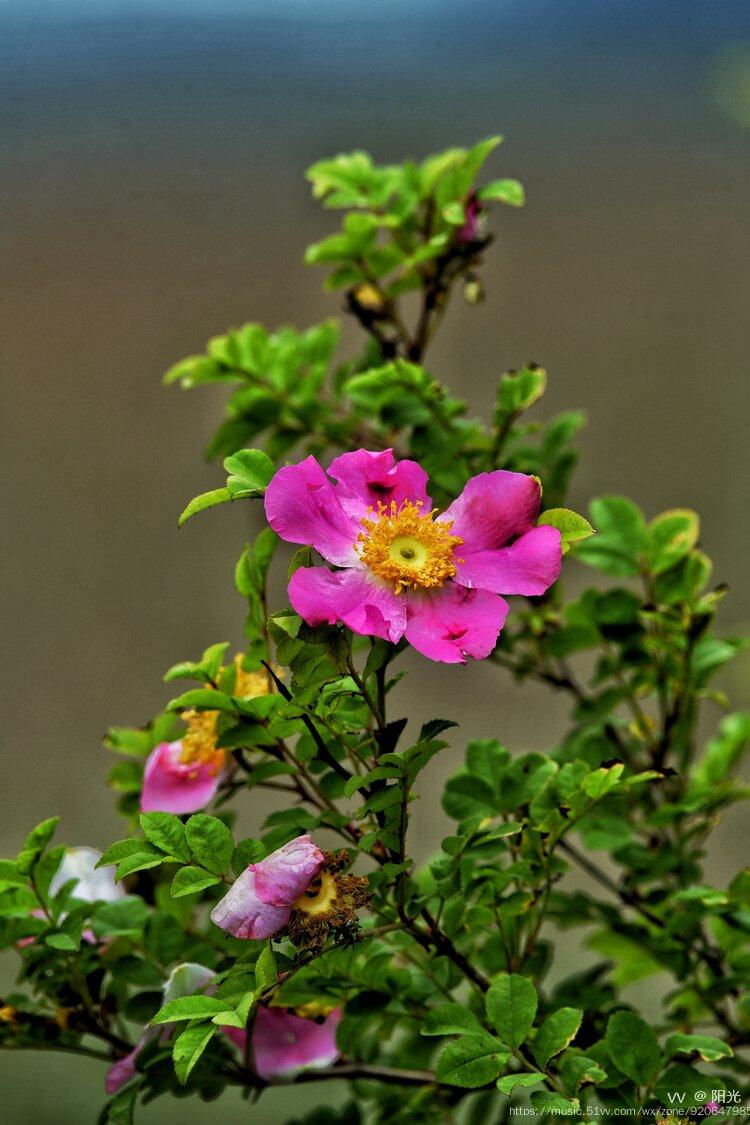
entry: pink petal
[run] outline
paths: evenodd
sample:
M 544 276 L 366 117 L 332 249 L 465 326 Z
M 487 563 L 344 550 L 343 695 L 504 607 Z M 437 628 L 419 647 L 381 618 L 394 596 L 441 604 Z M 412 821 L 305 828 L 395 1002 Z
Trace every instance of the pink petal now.
M 396 462 L 391 449 L 379 452 L 360 450 L 343 454 L 332 461 L 328 473 L 337 481 L 336 492 L 345 511 L 359 522 L 371 507 L 377 511 L 379 502 L 389 505 L 394 500 L 399 507 L 404 501 L 422 502 L 424 511 L 430 511 L 431 503 L 426 490 L 428 477 L 426 473 L 416 461 L 404 460 Z
M 113 1095 L 134 1078 L 137 1073 L 136 1059 L 146 1044 L 159 1033 L 156 1029 L 150 1029 L 145 1032 L 132 1050 L 126 1055 L 111 1066 L 108 1070 L 105 1077 L 105 1090 L 108 1095 Z
M 325 861 L 323 853 L 313 842 L 309 835 L 304 835 L 294 839 L 273 852 L 259 863 L 250 865 L 255 874 L 255 893 L 266 903 L 276 906 L 290 906 L 308 887 L 313 879 L 319 872 Z
M 288 1013 L 285 1009 L 260 1007 L 252 1029 L 252 1042 L 254 1065 L 260 1077 L 267 1080 L 288 1076 L 306 1069 L 321 1069 L 332 1065 L 340 1055 L 336 1046 L 336 1030 L 341 1018 L 341 1011 L 335 1010 L 321 1022 Z
M 329 561 L 337 565 L 352 565 L 357 557 L 354 547 L 360 528 L 346 513 L 342 507 L 333 485 L 315 458 L 311 456 L 298 464 L 284 467 L 277 472 L 268 486 L 265 497 L 265 511 L 270 526 L 284 539 L 290 542 L 311 546 Z
M 482 590 L 470 590 L 450 582 L 436 593 L 407 593 L 408 621 L 405 636 L 412 647 L 431 659 L 447 663 L 465 663 L 467 655 L 477 659 L 485 658 L 492 652 L 504 623 L 509 607 L 502 598 Z
M 529 475 L 502 470 L 489 473 L 482 473 L 470 479 L 460 495 L 438 519 L 453 521 L 452 534 L 462 537 L 463 544 L 457 548 L 457 554 L 465 558 L 467 553 L 504 547 L 513 539 L 530 530 L 535 524 L 541 500 L 541 488 L 537 479 Z
M 253 868 L 249 867 L 234 882 L 227 893 L 214 908 L 210 915 L 211 919 L 217 926 L 241 939 L 254 939 L 258 940 L 272 937 L 288 923 L 291 912 L 291 906 L 274 906 L 261 899 L 256 890 L 255 883 L 256 877 Z
M 403 597 L 397 595 L 388 587 L 379 583 L 366 568 L 360 566 L 341 571 L 333 572 L 324 567 L 300 568 L 293 575 L 288 588 L 290 602 L 297 613 L 311 626 L 341 622 L 358 634 L 378 637 L 395 642 L 400 639 L 406 626 L 406 608 Z
M 182 741 L 161 743 L 151 753 L 146 761 L 141 798 L 141 811 L 146 812 L 154 811 L 169 812 L 177 814 L 194 812 L 203 808 L 212 801 L 215 796 L 222 778 L 221 772 L 215 772 L 209 764 L 186 764 L 180 760 L 182 752 Z
M 469 552 L 463 546 L 457 551 L 465 561 L 457 566 L 456 582 L 467 587 L 474 587 L 498 594 L 536 596 L 543 594 L 558 578 L 561 568 L 562 556 L 560 532 L 551 526 L 539 526 L 531 529 L 509 546 L 501 549 Z

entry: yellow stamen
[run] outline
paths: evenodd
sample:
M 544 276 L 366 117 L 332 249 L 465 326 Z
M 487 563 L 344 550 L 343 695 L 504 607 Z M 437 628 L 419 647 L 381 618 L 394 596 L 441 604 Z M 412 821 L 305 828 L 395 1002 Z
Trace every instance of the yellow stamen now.
M 218 711 L 198 711 L 191 709 L 182 713 L 181 717 L 188 723 L 188 728 L 182 740 L 182 749 L 180 760 L 185 764 L 197 766 L 208 765 L 213 773 L 217 773 L 224 767 L 226 758 L 225 751 L 216 745 L 218 737 L 216 726 L 219 715 Z
M 235 677 L 234 696 L 240 698 L 253 698 L 268 694 L 269 688 L 269 679 L 267 671 L 246 671 L 242 666 L 244 658 L 243 654 L 239 653 L 234 656 Z
M 422 502 L 404 501 L 400 507 L 392 500 L 389 507 L 379 502 L 377 513 L 369 509 L 377 518 L 364 517 L 361 521 L 364 531 L 359 534 L 357 549 L 363 561 L 375 575 L 394 585 L 394 590 L 398 594 L 409 588 L 415 589 L 440 587 L 448 579 L 456 575 L 457 563 L 464 561 L 454 555 L 454 549 L 464 541 L 460 537 L 451 535 L 452 521 L 436 522 L 433 518 L 437 509 L 426 513 L 421 512 Z

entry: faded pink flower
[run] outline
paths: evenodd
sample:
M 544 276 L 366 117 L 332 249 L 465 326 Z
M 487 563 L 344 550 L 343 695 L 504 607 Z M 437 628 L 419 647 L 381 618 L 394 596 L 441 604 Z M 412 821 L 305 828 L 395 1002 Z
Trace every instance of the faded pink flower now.
M 428 476 L 414 460 L 395 461 L 392 451 L 374 452 L 359 450 L 334 459 L 327 475 L 313 456 L 278 471 L 268 486 L 264 503 L 269 524 L 286 541 L 310 545 L 332 565 L 297 569 L 287 588 L 293 609 L 310 625 L 341 622 L 355 632 L 396 642 L 403 637 L 424 656 L 440 662 L 465 663 L 468 656 L 480 659 L 492 653 L 509 608 L 502 595 L 541 596 L 559 576 L 562 556 L 560 532 L 549 526 L 536 526 L 542 491 L 537 477 L 501 470 L 474 476 L 447 510 L 436 517 L 426 490 Z
M 225 757 L 224 750 L 217 750 L 198 758 L 191 755 L 183 740 L 157 745 L 146 760 L 141 798 L 141 810 L 145 812 L 158 811 L 178 814 L 194 812 L 203 808 L 211 802 L 215 796 L 222 778 Z
M 307 888 L 323 866 L 325 856 L 308 835 L 303 835 L 282 846 L 258 863 L 249 865 L 211 912 L 211 919 L 218 926 L 241 939 L 264 939 L 273 936 L 289 922 L 293 903 Z
M 107 1094 L 112 1095 L 133 1079 L 137 1072 L 137 1059 L 144 1047 L 152 1040 L 158 1039 L 163 1043 L 169 1040 L 175 1031 L 171 1026 L 148 1027 L 131 1051 L 112 1065 L 108 1070 L 105 1079 L 105 1087 Z M 179 997 L 205 991 L 214 979 L 216 975 L 214 971 L 196 963 L 183 963 L 176 966 L 171 972 L 162 989 L 162 1002 L 166 1003 Z
M 261 1007 L 258 1011 L 252 1028 L 252 1048 L 254 1065 L 259 1077 L 268 1081 L 291 1076 L 304 1070 L 330 1067 L 340 1056 L 336 1045 L 336 1031 L 342 1017 L 341 1009 L 335 1009 L 323 1018 L 315 1019 L 307 1018 L 277 1007 Z M 239 1029 L 225 1028 L 226 1035 L 243 1051 L 247 1033 Z

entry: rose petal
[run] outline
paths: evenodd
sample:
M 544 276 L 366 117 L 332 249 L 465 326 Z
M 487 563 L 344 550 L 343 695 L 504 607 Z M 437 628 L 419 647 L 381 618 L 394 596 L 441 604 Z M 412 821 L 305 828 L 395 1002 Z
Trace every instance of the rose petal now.
M 309 835 L 303 835 L 294 839 L 273 852 L 263 860 L 255 864 L 250 865 L 255 874 L 255 892 L 264 902 L 276 906 L 289 906 L 306 890 L 325 862 L 323 853 L 313 842 Z
M 455 582 L 467 587 L 474 587 L 497 594 L 535 596 L 543 594 L 558 578 L 561 569 L 562 555 L 560 531 L 547 525 L 533 528 L 507 547 L 496 550 L 487 550 L 468 552 L 462 546 L 457 553 L 461 553 L 464 561 L 458 564 Z
M 513 539 L 527 532 L 534 526 L 540 506 L 541 490 L 538 480 L 529 475 L 501 470 L 480 474 L 469 480 L 461 494 L 438 519 L 453 521 L 452 534 L 460 536 L 463 541 L 456 553 L 465 559 L 466 553 L 503 548 Z
M 365 567 L 356 567 L 334 573 L 325 567 L 299 568 L 291 578 L 288 589 L 290 601 L 296 612 L 311 626 L 341 622 L 358 634 L 379 637 L 396 643 L 403 635 L 406 625 L 406 609 L 403 597 L 397 595 L 389 588 L 377 582 Z
M 341 1011 L 335 1010 L 321 1022 L 288 1013 L 285 1009 L 261 1007 L 257 1013 L 252 1032 L 253 1059 L 257 1072 L 261 1078 L 268 1080 L 285 1076 L 308 1069 L 321 1069 L 332 1065 L 340 1055 L 336 1046 L 336 1030 L 341 1018 Z
M 182 741 L 161 743 L 151 753 L 146 761 L 141 798 L 141 812 L 158 811 L 178 814 L 194 812 L 203 808 L 212 801 L 215 796 L 223 775 L 206 763 L 191 764 L 181 762 Z
M 234 882 L 227 893 L 214 908 L 210 915 L 211 919 L 217 926 L 241 939 L 263 939 L 271 937 L 284 927 L 289 920 L 291 912 L 290 906 L 275 906 L 264 901 L 257 893 L 255 885 L 256 876 L 252 868 L 248 868 Z
M 379 502 L 389 506 L 393 500 L 399 507 L 405 500 L 422 503 L 424 512 L 431 508 L 431 502 L 426 490 L 428 475 L 417 462 L 405 459 L 397 462 L 391 449 L 379 452 L 360 450 L 343 454 L 332 461 L 328 471 L 330 476 L 337 481 L 336 492 L 345 511 L 359 522 L 371 508 L 377 511 Z
M 433 660 L 448 663 L 465 663 L 467 655 L 477 659 L 485 658 L 492 652 L 508 612 L 508 605 L 502 598 L 481 590 L 472 590 L 450 583 L 434 593 L 407 593 L 408 621 L 405 634 L 408 641 L 416 650 Z
M 310 456 L 298 464 L 281 468 L 269 483 L 265 497 L 265 510 L 269 524 L 280 537 L 290 542 L 311 546 L 330 562 L 337 565 L 351 565 L 358 559 L 354 547 L 360 528 L 344 511 L 332 483 L 314 457 Z

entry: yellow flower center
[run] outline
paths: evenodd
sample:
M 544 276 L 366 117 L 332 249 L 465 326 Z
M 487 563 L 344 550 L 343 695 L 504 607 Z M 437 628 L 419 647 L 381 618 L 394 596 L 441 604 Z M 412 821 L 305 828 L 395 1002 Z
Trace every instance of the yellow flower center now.
M 182 751 L 180 757 L 182 763 L 196 766 L 207 765 L 215 775 L 224 767 L 226 757 L 225 751 L 216 745 L 218 736 L 216 727 L 219 711 L 198 711 L 191 709 L 182 713 L 182 717 L 188 724 L 188 728 L 182 740 Z
M 460 537 L 451 535 L 452 521 L 436 522 L 433 517 L 437 509 L 422 514 L 422 502 L 404 501 L 400 507 L 392 500 L 390 506 L 380 503 L 374 518 L 365 517 L 361 521 L 364 531 L 360 533 L 356 548 L 363 561 L 375 575 L 392 584 L 397 595 L 410 587 L 414 589 L 439 587 L 456 573 L 456 564 L 463 561 L 455 556 L 454 549 L 464 541 Z
M 314 878 L 306 890 L 292 904 L 292 910 L 299 910 L 309 915 L 315 916 L 327 913 L 336 901 L 338 894 L 334 875 L 322 870 L 319 875 Z

